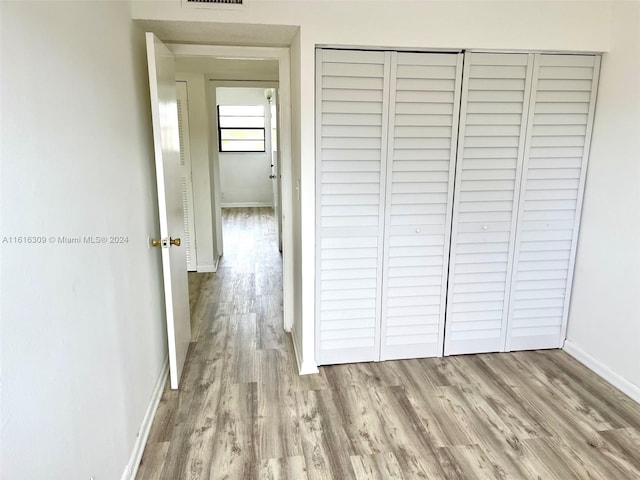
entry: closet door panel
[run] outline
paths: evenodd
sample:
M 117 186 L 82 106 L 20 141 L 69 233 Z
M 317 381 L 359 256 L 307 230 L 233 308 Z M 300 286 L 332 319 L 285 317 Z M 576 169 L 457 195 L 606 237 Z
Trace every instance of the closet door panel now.
M 472 53 L 465 56 L 456 175 L 448 287 L 446 332 L 444 354 L 451 354 L 502 351 L 504 346 L 518 199 L 533 61 L 533 54 L 482 54 Z
M 317 193 L 317 323 L 317 360 L 319 365 L 374 360 L 379 359 L 380 323 L 380 294 L 382 274 L 385 168 L 387 145 L 388 90 L 390 53 L 380 52 L 317 50 Z
M 531 100 L 531 109 L 525 153 L 517 231 L 507 345 L 507 350 L 514 350 L 562 347 L 566 333 L 566 325 L 579 225 L 600 61 L 599 56 L 559 55 L 536 55 Z
M 451 217 L 454 168 L 461 84 L 462 54 L 393 53 L 392 58 L 390 89 L 390 117 L 387 174 L 384 282 L 382 293 L 382 307 L 381 360 L 438 356 L 442 354 L 448 249 Z

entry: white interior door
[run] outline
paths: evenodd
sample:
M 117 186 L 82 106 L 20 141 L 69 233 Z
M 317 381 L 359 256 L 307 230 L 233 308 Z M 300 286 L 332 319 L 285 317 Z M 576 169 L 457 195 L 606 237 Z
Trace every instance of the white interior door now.
M 180 81 L 176 82 L 177 94 L 177 104 L 180 147 L 181 181 L 181 191 L 184 216 L 184 235 L 182 244 L 184 246 L 188 271 L 197 271 L 197 254 L 194 243 L 195 239 L 195 223 L 193 190 L 191 160 L 188 99 L 187 90 L 187 82 Z
M 184 217 L 180 187 L 181 169 L 177 101 L 173 53 L 154 35 L 147 32 L 146 37 L 155 157 L 157 181 L 162 262 L 166 309 L 171 388 L 177 389 L 191 337 L 188 297 L 188 285 L 185 249 L 180 247 L 180 240 L 184 235 Z

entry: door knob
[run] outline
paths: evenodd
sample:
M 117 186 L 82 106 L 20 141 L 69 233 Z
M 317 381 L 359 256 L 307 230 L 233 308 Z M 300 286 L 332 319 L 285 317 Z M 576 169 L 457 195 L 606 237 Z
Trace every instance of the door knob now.
M 268 178 L 272 179 L 276 178 L 276 176 L 272 174 L 268 176 L 270 177 Z
M 181 244 L 181 239 L 179 238 L 173 238 L 169 237 L 169 242 L 167 242 L 167 239 L 158 240 L 156 239 L 150 239 L 150 243 L 152 247 L 158 247 L 163 246 L 161 247 L 166 248 L 170 245 L 178 246 L 178 248 Z

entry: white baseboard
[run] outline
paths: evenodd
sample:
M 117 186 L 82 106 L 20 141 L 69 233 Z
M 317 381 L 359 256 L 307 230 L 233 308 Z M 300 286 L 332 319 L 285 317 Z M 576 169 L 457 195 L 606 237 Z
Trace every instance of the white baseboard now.
M 219 262 L 219 257 L 215 264 L 211 265 L 212 264 L 206 265 L 198 265 L 196 271 L 199 273 L 216 273 Z
M 145 413 L 128 463 L 121 477 L 121 480 L 131 480 L 135 479 L 142 457 L 144 450 L 151 428 L 169 373 L 169 362 L 167 357 L 163 365 L 159 376 L 154 387 L 149 404 Z
M 304 375 L 315 374 L 319 373 L 318 366 L 309 362 L 304 362 L 302 358 L 301 353 L 298 348 L 298 338 L 294 328 L 291 328 L 290 333 L 292 337 L 292 342 L 299 372 L 299 375 Z
M 257 207 L 273 207 L 272 203 L 256 202 L 237 202 L 233 203 L 222 203 L 220 208 L 239 208 L 246 207 L 244 208 Z
M 617 373 L 600 361 L 590 355 L 575 344 L 568 340 L 565 341 L 563 349 L 570 355 L 578 361 L 597 374 L 617 388 L 635 401 L 640 403 L 640 386 L 636 385 Z

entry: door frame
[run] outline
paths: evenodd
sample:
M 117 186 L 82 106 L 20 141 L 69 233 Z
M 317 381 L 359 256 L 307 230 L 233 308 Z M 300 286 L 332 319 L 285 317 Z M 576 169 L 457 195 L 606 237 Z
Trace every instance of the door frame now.
M 199 45 L 175 43 L 167 43 L 168 48 L 177 56 L 215 57 L 219 59 L 249 59 L 276 60 L 278 64 L 278 86 L 280 110 L 280 119 L 278 127 L 280 128 L 280 150 L 281 204 L 283 275 L 283 326 L 285 331 L 290 332 L 293 326 L 294 310 L 294 260 L 293 256 L 294 236 L 292 221 L 293 217 L 292 170 L 291 90 L 290 59 L 290 50 L 286 47 L 266 47 Z M 222 246 L 221 237 L 221 204 L 219 178 L 219 168 L 217 155 L 213 155 L 210 164 L 212 183 L 213 207 L 215 212 L 217 239 L 216 243 Z

